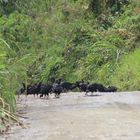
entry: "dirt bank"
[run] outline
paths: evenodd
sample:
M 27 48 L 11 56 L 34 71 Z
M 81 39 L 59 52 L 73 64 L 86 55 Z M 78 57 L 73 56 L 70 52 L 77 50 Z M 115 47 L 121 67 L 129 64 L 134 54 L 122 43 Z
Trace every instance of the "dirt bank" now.
M 0 137 L 0 139 L 5 140 L 140 140 L 140 92 L 125 92 L 121 93 L 98 93 L 99 96 L 89 96 L 85 97 L 83 93 L 69 93 L 61 95 L 60 99 L 48 99 L 50 100 L 44 99 L 35 98 L 32 96 L 28 96 L 28 100 L 26 102 L 24 96 L 21 97 L 22 100 L 18 106 L 19 114 L 28 118 L 24 118 L 26 119 L 21 118 L 23 122 L 27 125 L 27 129 L 22 129 L 16 126 L 12 128 L 8 134 Z

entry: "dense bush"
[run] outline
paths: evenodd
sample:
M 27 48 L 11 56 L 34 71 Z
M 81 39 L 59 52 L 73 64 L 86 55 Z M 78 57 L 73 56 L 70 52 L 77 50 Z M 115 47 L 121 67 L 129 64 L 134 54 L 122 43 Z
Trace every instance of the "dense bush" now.
M 112 4 L 105 1 L 96 0 L 59 0 L 55 1 L 51 0 L 47 1 L 43 0 L 32 0 L 28 1 L 14 0 L 1 0 L 0 3 L 0 82 L 0 93 L 7 103 L 11 104 L 11 111 L 15 111 L 15 100 L 14 96 L 16 89 L 20 86 L 22 82 L 29 83 L 41 81 L 48 82 L 54 77 L 57 78 L 61 77 L 66 80 L 72 82 L 83 79 L 92 82 L 99 82 L 108 85 L 114 84 L 120 88 L 120 90 L 135 90 L 139 89 L 139 72 L 137 72 L 139 68 L 139 55 L 140 25 L 140 16 L 139 14 L 140 8 L 138 0 L 129 4 L 121 2 L 121 7 L 116 3 Z

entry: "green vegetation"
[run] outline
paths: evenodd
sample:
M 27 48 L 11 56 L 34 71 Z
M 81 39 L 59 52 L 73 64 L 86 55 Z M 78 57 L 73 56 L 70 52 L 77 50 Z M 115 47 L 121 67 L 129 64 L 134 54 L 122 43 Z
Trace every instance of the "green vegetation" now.
M 135 90 L 139 89 L 140 81 L 139 76 L 140 78 L 140 71 L 139 73 L 140 63 L 140 50 L 139 48 L 137 49 L 133 52 L 125 56 L 121 61 L 119 67 L 117 67 L 116 71 L 113 77 L 112 78 L 114 84 L 119 85 L 117 86 L 121 88 L 121 90 Z
M 16 107 L 15 94 L 16 90 L 20 87 L 22 82 L 28 83 L 37 82 L 41 80 L 48 83 L 51 78 L 63 77 L 66 80 L 72 82 L 83 79 L 92 82 L 99 82 L 106 85 L 115 85 L 121 90 L 138 90 L 140 81 L 139 75 L 140 75 L 139 69 L 140 65 L 140 51 L 139 47 L 140 39 L 140 2 L 137 0 L 126 3 L 122 0 L 111 4 L 111 1 L 99 0 L 47 0 L 49 1 L 41 0 L 0 0 L 0 95 L 4 101 L 4 102 L 9 104 L 11 112 L 15 112 Z

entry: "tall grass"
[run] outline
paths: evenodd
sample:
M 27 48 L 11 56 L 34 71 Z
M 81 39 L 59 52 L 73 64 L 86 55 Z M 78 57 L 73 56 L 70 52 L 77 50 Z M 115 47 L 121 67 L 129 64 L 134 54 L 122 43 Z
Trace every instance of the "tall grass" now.
M 0 72 L 0 123 L 0 132 L 5 131 L 8 129 L 8 123 L 12 122 L 11 121 L 11 120 L 18 121 L 17 118 L 12 114 L 16 112 L 16 105 L 15 92 L 15 88 L 17 83 L 16 78 L 16 73 L 17 73 L 11 66 L 10 62 L 6 62 L 11 60 L 6 58 L 8 57 L 6 56 L 10 56 L 9 55 L 14 52 L 13 51 L 10 46 L 4 39 L 0 38 Z
M 140 66 L 140 50 L 139 48 L 137 49 L 133 52 L 130 52 L 132 53 L 125 55 L 127 56 L 124 56 L 120 62 L 120 64 L 115 71 L 115 73 L 112 78 L 112 83 L 113 83 L 118 86 L 120 90 L 139 90 L 140 86 L 139 88 L 140 82 L 140 70 L 139 72 Z

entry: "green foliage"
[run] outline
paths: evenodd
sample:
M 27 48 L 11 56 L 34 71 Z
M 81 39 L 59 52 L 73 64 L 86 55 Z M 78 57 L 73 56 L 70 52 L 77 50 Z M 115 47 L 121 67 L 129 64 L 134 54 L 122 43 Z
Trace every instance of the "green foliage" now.
M 139 76 L 140 78 L 140 71 L 139 73 L 140 65 L 140 49 L 136 49 L 135 51 L 131 53 L 126 55 L 120 62 L 120 64 L 115 71 L 114 75 L 112 77 L 112 81 L 115 85 L 119 87 L 120 90 L 135 90 L 139 89 L 140 81 Z
M 4 14 L 7 15 L 14 11 L 15 9 L 16 4 L 15 6 L 16 0 L 0 0 L 0 14 Z
M 94 44 L 94 45 L 89 48 L 86 58 L 84 58 L 79 61 L 79 65 L 80 69 L 79 69 L 77 74 L 82 75 L 83 75 L 84 79 L 85 79 L 96 82 L 100 82 L 106 84 L 108 84 L 109 80 L 107 77 L 112 73 L 115 67 L 115 63 L 117 63 L 118 59 L 117 53 L 118 49 L 114 46 L 108 42 L 100 41 L 99 41 Z
M 106 2 L 105 0 L 91 0 L 89 5 L 89 9 L 95 13 L 96 16 L 97 14 L 97 16 L 104 12 L 105 12 Z
M 6 50 L 8 49 L 10 51 L 12 51 L 10 47 L 9 49 L 9 45 L 1 38 L 0 41 L 0 50 L 1 48 L 0 57 L 0 82 L 1 80 L 0 87 L 0 95 L 5 101 L 5 102 L 9 103 L 10 107 L 10 109 L 13 113 L 15 110 L 15 98 L 13 92 L 12 94 L 13 89 L 13 85 L 10 83 L 13 81 L 11 72 L 12 71 L 8 70 L 8 64 L 6 60 L 6 57 L 8 54 Z
M 25 1 L 17 0 L 12 0 L 4 4 L 2 0 L 0 4 L 1 11 L 0 12 L 0 80 L 0 95 L 11 107 L 11 111 L 15 112 L 15 91 L 20 87 L 22 82 L 28 84 L 40 81 L 49 82 L 52 77 L 59 78 L 61 77 L 66 80 L 72 82 L 83 79 L 92 82 L 99 82 L 108 85 L 115 85 L 121 88 L 119 90 L 133 90 L 138 89 L 139 74 L 136 71 L 138 68 L 140 31 L 140 19 L 139 10 L 139 6 L 133 2 L 128 5 L 124 4 L 123 3 L 119 10 L 116 3 L 112 6 L 106 1 L 94 0 L 55 0 L 57 1 L 49 0 L 48 1 L 42 0 L 23 0 Z M 130 56 L 134 60 L 136 59 L 137 64 L 133 64 L 132 72 L 129 72 L 132 61 L 125 58 Z M 130 67 L 123 76 L 123 69 L 125 72 L 128 65 Z M 123 78 L 123 82 L 120 82 L 121 78 Z M 130 80 L 127 80 L 128 76 Z

